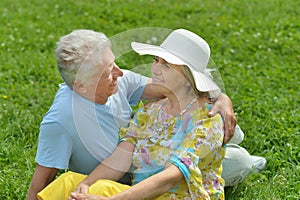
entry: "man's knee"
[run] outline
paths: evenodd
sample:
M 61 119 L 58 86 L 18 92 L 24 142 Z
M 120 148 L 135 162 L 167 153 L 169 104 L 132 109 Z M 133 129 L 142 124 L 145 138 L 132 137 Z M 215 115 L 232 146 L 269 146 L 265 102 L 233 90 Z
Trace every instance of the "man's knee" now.
M 74 191 L 77 186 L 86 176 L 84 175 L 73 172 L 68 172 L 63 174 L 62 174 L 45 188 L 40 192 L 38 194 L 38 198 L 41 199 L 47 200 L 48 199 L 67 199 L 70 195 L 70 193 Z
M 226 150 L 226 154 L 222 164 L 223 168 L 223 171 L 222 176 L 225 181 L 225 186 L 231 186 L 236 184 L 242 182 L 245 178 L 252 170 L 252 163 L 250 154 L 243 148 L 235 144 L 227 144 Z

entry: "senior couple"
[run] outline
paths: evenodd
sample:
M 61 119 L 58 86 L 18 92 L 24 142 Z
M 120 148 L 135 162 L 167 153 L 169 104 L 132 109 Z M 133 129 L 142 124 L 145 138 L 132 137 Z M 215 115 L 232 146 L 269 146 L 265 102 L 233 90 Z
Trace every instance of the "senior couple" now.
M 116 64 L 109 39 L 102 33 L 89 30 L 77 30 L 60 38 L 55 51 L 58 68 L 64 83 L 60 85 L 51 107 L 41 122 L 36 159 L 37 164 L 27 196 L 27 200 L 42 199 L 187 199 L 224 199 L 224 187 L 240 183 L 251 171 L 260 171 L 265 167 L 266 161 L 263 157 L 252 156 L 243 148 L 238 145 L 242 140 L 244 134 L 236 123 L 230 99 L 222 93 L 217 85 L 211 78 L 206 68 L 210 57 L 210 48 L 206 41 L 194 33 L 184 29 L 178 29 L 171 32 L 161 45 L 157 46 L 133 42 L 132 49 L 140 55 L 153 55 L 152 79 L 127 70 L 121 70 Z M 139 106 L 134 117 L 131 106 L 139 102 Z M 71 170 L 55 179 L 60 169 Z M 152 100 L 144 104 L 139 100 Z

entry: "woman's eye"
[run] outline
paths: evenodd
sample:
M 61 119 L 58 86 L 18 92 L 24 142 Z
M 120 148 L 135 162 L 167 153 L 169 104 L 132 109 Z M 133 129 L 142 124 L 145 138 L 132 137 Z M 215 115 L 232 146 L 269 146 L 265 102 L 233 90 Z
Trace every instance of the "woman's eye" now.
M 158 57 L 154 57 L 154 62 L 157 62 L 155 63 L 159 62 L 159 61 Z
M 171 68 L 169 65 L 165 64 L 164 65 L 165 67 L 169 69 Z

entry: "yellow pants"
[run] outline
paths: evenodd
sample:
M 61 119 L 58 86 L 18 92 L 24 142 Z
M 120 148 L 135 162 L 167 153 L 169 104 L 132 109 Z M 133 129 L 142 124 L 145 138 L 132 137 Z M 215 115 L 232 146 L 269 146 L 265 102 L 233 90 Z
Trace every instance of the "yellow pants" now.
M 40 192 L 38 194 L 38 199 L 41 200 L 67 200 L 70 195 L 70 193 L 74 191 L 79 183 L 87 176 L 78 173 L 72 172 L 68 172 L 63 174 L 55 180 Z M 89 187 L 89 194 L 96 194 L 102 196 L 108 197 L 121 192 L 130 188 L 130 186 L 113 181 L 109 180 L 98 180 L 98 181 Z

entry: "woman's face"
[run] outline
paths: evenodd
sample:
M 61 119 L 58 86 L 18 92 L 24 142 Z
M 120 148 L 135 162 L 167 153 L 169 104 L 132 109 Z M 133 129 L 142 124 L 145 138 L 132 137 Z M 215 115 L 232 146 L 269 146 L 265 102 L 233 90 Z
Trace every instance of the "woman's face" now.
M 159 88 L 162 90 L 167 90 L 175 92 L 177 90 L 183 86 L 186 85 L 187 81 L 183 74 L 182 66 L 180 65 L 175 65 L 167 62 L 163 59 L 159 57 L 156 56 L 152 65 L 152 83 L 154 83 L 162 87 Z

